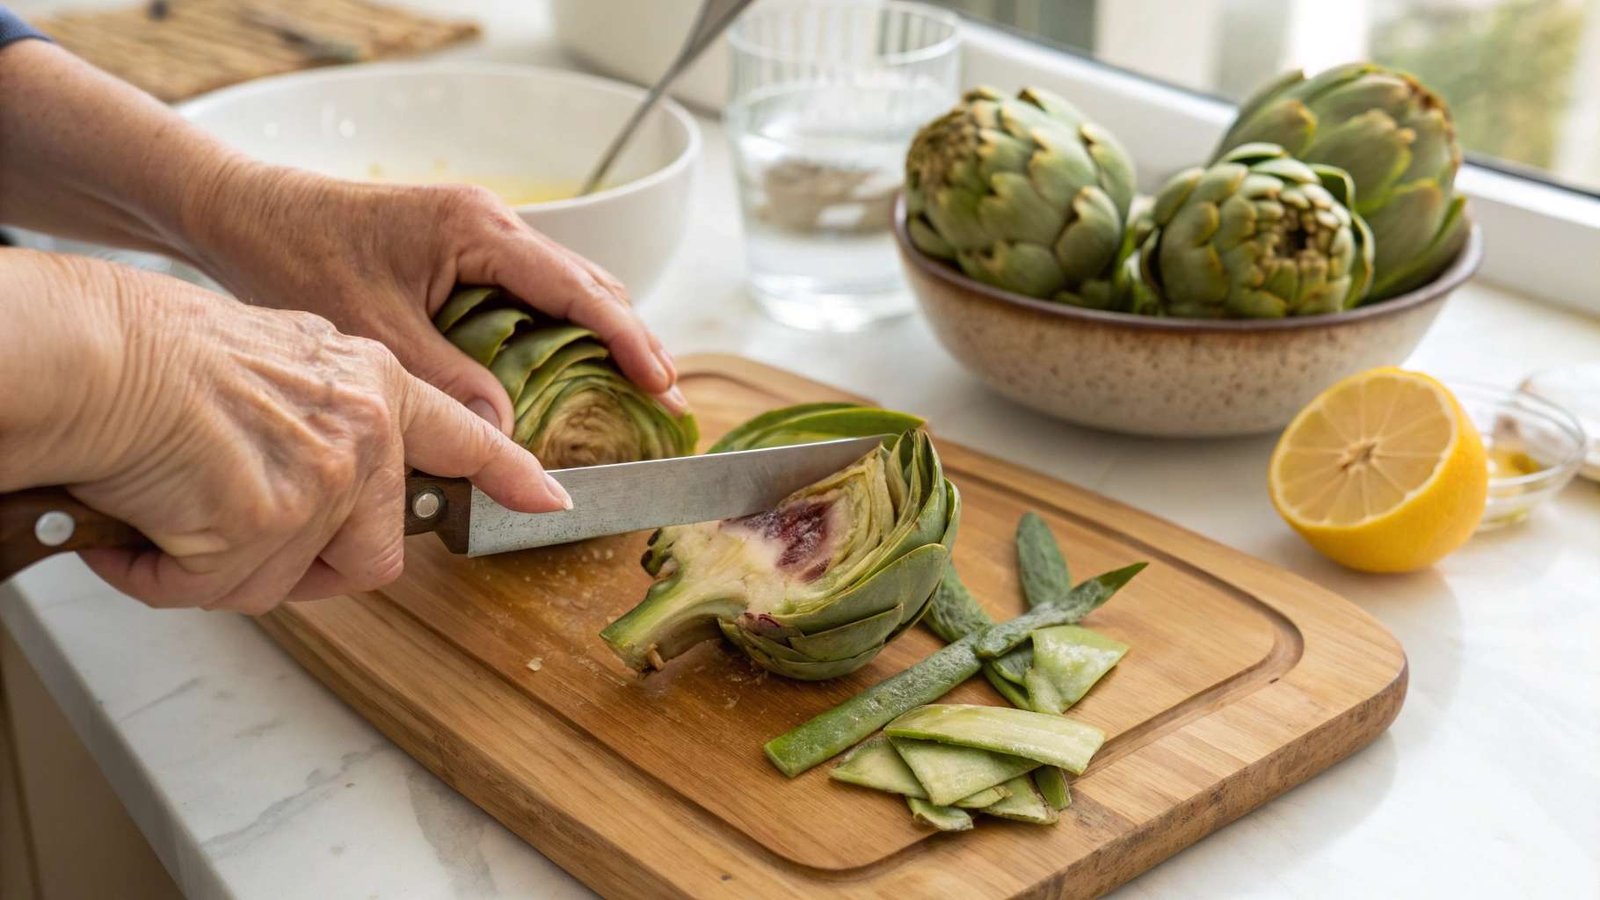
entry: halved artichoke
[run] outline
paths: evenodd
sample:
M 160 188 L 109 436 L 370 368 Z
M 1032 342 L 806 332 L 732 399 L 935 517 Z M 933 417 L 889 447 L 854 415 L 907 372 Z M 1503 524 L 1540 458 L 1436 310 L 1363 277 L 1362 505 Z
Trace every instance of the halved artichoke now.
M 547 468 L 554 469 L 675 457 L 692 453 L 699 435 L 692 415 L 676 416 L 622 375 L 610 358 L 608 350 L 589 329 L 543 316 L 495 288 L 473 287 L 456 290 L 434 317 L 435 326 L 455 345 L 494 373 L 510 395 L 516 418 L 514 439 L 535 454 Z
M 723 635 L 764 669 L 799 680 L 820 680 L 844 675 L 866 664 L 891 640 L 919 621 L 946 567 L 959 519 L 959 495 L 944 477 L 938 456 L 926 432 L 910 429 L 852 465 L 791 495 L 771 511 L 743 518 L 661 529 L 652 539 L 643 564 L 657 579 L 639 605 L 607 627 L 601 636 L 629 666 L 642 671 L 654 669 L 698 643 Z M 814 405 L 757 418 L 734 432 L 735 443 L 765 434 L 766 446 L 792 442 L 800 432 L 773 426 L 786 418 L 816 426 L 816 414 L 832 417 L 839 426 L 900 419 L 904 415 L 841 405 L 825 410 Z M 822 430 L 807 440 L 843 436 Z

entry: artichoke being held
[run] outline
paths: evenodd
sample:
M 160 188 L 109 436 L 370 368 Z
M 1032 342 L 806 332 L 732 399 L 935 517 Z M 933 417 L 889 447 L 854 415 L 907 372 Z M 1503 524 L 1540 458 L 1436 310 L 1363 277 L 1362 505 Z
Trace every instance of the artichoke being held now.
M 1035 87 L 1022 90 L 1014 100 L 986 87 L 967 92 L 959 106 L 920 129 L 906 158 L 907 230 L 913 245 L 924 254 L 953 262 L 969 277 L 1013 292 L 1095 308 L 1113 308 L 1120 300 L 1112 284 L 1134 191 L 1133 163 L 1111 134 L 1088 121 L 1066 100 Z
M 1462 158 L 1448 104 L 1412 77 L 1369 62 L 1337 66 L 1310 78 L 1298 71 L 1288 73 L 1247 99 L 1219 146 L 1217 158 L 1242 145 L 1264 141 L 1282 146 L 1294 158 L 1341 168 L 1351 176 L 1356 190 L 1355 211 L 1367 220 L 1375 239 L 1373 299 L 1385 299 L 1427 283 L 1456 257 L 1471 230 L 1462 197 L 1453 192 L 1453 181 Z
M 494 288 L 461 288 L 449 298 L 434 317 L 434 324 L 452 343 L 492 371 L 510 395 L 515 415 L 514 439 L 535 454 L 547 468 L 555 469 L 674 457 L 692 453 L 699 435 L 692 415 L 676 416 L 622 375 L 594 333 L 582 327 L 545 317 Z
M 600 635 L 629 666 L 642 671 L 658 668 L 696 644 L 722 635 L 763 668 L 802 681 L 844 676 L 869 662 L 887 643 L 920 620 L 945 569 L 956 533 L 960 503 L 955 487 L 944 478 L 938 455 L 925 431 L 905 431 L 846 468 L 791 495 L 771 511 L 737 519 L 664 528 L 653 536 L 643 564 L 657 578 L 640 604 L 607 627 Z M 875 415 L 886 411 L 838 408 L 819 412 Z M 792 443 L 780 429 L 773 444 Z M 796 416 L 816 415 L 812 407 Z
M 1337 169 L 1300 162 L 1275 145 L 1254 144 L 1236 148 L 1208 169 L 1192 169 L 1174 176 L 1155 198 L 1139 253 L 1143 286 L 1154 293 L 1166 315 L 1194 318 L 1266 318 L 1330 313 L 1354 307 L 1366 296 L 1371 282 L 1373 241 L 1364 221 L 1349 209 L 1353 192 L 1347 175 Z

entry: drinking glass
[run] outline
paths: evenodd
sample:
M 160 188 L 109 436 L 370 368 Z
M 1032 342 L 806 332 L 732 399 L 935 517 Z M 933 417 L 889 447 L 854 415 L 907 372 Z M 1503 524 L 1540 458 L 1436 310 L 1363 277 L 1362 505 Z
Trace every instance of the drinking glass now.
M 791 326 L 820 330 L 856 330 L 882 318 L 910 312 L 912 300 L 902 280 L 891 231 L 894 198 L 902 180 L 905 151 L 918 127 L 950 107 L 956 96 L 959 62 L 956 16 L 921 4 L 891 0 L 774 0 L 758 5 L 735 22 L 728 35 L 733 54 L 730 99 L 724 114 L 739 186 L 751 286 L 758 303 L 772 317 Z

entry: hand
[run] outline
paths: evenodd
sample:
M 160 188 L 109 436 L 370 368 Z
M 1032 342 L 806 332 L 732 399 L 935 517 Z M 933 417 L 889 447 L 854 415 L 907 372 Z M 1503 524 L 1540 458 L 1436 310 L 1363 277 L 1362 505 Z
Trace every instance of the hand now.
M 113 586 L 152 605 L 222 608 L 260 614 L 281 602 L 375 588 L 396 578 L 403 565 L 404 474 L 407 463 L 437 476 L 465 476 L 505 506 L 529 512 L 559 509 L 571 502 L 530 453 L 433 387 L 407 373 L 381 343 L 340 333 L 315 314 L 257 309 L 165 277 L 104 264 L 17 251 L 0 251 L 0 313 L 18 326 L 0 354 L 0 382 L 39 384 L 39 391 L 0 402 L 0 490 L 61 483 L 86 504 L 136 526 L 160 548 L 141 552 L 117 550 L 83 554 L 90 566 Z
M 625 374 L 676 412 L 686 409 L 672 360 L 631 309 L 624 286 L 598 266 L 536 232 L 488 190 L 464 186 L 383 186 L 340 181 L 294 170 L 235 160 L 196 190 L 185 217 L 184 229 L 203 268 L 236 296 L 255 304 L 311 310 L 329 319 L 343 332 L 376 339 L 390 348 L 409 371 L 429 381 L 510 434 L 514 416 L 505 391 L 492 374 L 451 345 L 430 322 L 457 283 L 499 285 L 540 311 L 590 327 L 608 346 Z

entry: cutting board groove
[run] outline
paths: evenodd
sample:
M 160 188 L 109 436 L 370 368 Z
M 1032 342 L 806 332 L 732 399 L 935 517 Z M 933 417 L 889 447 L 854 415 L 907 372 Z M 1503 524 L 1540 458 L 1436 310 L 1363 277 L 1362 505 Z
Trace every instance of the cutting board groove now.
M 1143 558 L 1152 566 L 1087 623 L 1133 645 L 1131 653 L 1071 714 L 1107 730 L 1109 741 L 1073 787 L 1074 805 L 1056 828 L 986 820 L 973 833 L 935 836 L 914 825 L 893 797 L 831 783 L 823 767 L 786 781 L 760 755 L 763 741 L 915 661 L 940 645 L 920 628 L 909 633 L 858 674 L 809 686 L 767 676 L 722 646 L 704 644 L 642 681 L 612 659 L 596 632 L 640 597 L 649 580 L 637 567 L 643 534 L 472 561 L 451 555 L 425 537 L 408 543 L 407 576 L 380 592 L 283 608 L 261 623 L 298 661 L 431 770 L 595 889 L 617 896 L 808 896 L 821 888 L 847 895 L 1086 896 L 1105 891 L 1362 746 L 1389 725 L 1405 695 L 1405 658 L 1394 639 L 1363 611 L 1314 585 L 1144 513 L 942 440 L 941 454 L 966 503 L 955 558 L 964 578 L 998 618 L 1021 611 L 1010 535 L 1022 510 L 1040 510 L 1061 541 L 1077 579 Z M 683 382 L 709 437 L 763 409 L 794 402 L 844 398 L 840 392 L 740 358 L 700 357 L 683 361 Z M 949 696 L 955 702 L 1002 702 L 976 678 Z

